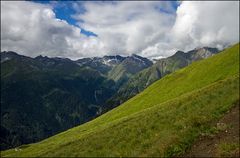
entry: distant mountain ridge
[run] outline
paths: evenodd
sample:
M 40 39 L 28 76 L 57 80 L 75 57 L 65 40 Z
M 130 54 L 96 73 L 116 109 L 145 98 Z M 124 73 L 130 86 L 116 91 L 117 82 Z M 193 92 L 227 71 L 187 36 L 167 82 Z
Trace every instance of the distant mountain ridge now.
M 112 67 L 121 63 L 121 62 L 126 58 L 119 55 L 115 55 L 117 56 L 108 56 L 100 57 L 86 58 L 80 59 L 76 61 L 77 64 L 81 66 L 88 66 L 94 69 L 96 69 L 102 73 L 105 74 L 112 69 Z
M 96 57 L 90 58 L 86 58 L 80 59 L 76 61 L 78 65 L 83 66 L 88 66 L 99 71 L 104 74 L 110 79 L 112 79 L 120 85 L 126 81 L 127 81 L 130 76 L 152 65 L 152 61 L 146 58 L 139 56 L 135 54 L 130 55 L 132 56 L 123 57 L 119 55 L 111 56 Z
M 200 60 L 205 59 L 218 53 L 219 51 L 217 48 L 203 47 L 186 52 L 186 53 L 182 51 L 178 51 L 173 55 L 169 57 L 160 59 L 156 61 L 153 65 L 137 73 L 131 77 L 129 79 L 126 83 L 122 85 L 118 91 L 112 98 L 107 101 L 106 108 L 108 110 L 120 104 L 139 93 L 154 82 L 168 74 L 169 74 L 192 63 L 192 62 Z

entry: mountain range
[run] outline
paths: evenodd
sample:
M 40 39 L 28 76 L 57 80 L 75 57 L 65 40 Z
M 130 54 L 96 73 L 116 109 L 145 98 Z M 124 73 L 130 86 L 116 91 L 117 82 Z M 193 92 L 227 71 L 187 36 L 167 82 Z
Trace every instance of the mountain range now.
M 151 66 L 141 71 L 140 71 L 130 78 L 124 85 L 120 87 L 116 94 L 106 102 L 105 107 L 106 107 L 106 111 L 113 108 L 139 93 L 154 82 L 158 80 L 166 75 L 171 73 L 192 63 L 193 62 L 207 58 L 212 56 L 218 53 L 220 51 L 216 48 L 205 47 L 201 48 L 200 48 L 189 51 L 185 53 L 181 51 L 178 51 L 173 55 L 169 57 L 158 60 L 154 60 L 157 61 Z
M 216 48 L 203 47 L 185 53 L 180 51 L 176 52 L 173 56 L 158 60 L 154 63 L 148 59 L 135 54 L 125 57 L 119 55 L 78 59 L 74 61 L 66 58 L 52 57 L 54 58 L 39 56 L 33 58 L 21 55 L 14 52 L 1 52 L 1 150 L 18 146 L 22 144 L 26 144 L 39 141 L 63 131 L 91 120 L 117 106 L 131 98 L 162 77 L 188 65 L 195 61 L 207 58 L 219 52 Z
M 234 106 L 239 106 L 239 43 L 218 53 L 201 53 L 200 57 L 194 53 L 188 53 L 178 52 L 171 57 L 160 60 L 151 66 L 140 71 L 134 74 L 147 72 L 151 72 L 152 67 L 158 68 L 158 73 L 157 77 L 161 78 L 150 85 L 142 91 L 119 106 L 88 122 L 65 131 L 37 143 L 31 144 L 26 144 L 14 149 L 6 150 L 1 152 L 1 156 L 8 157 L 22 156 L 50 157 L 68 156 L 81 157 L 91 156 L 96 157 L 114 157 L 118 156 L 139 157 L 155 156 L 164 157 L 173 157 L 180 156 L 185 153 L 199 136 L 213 135 L 222 131 L 226 136 L 232 129 L 232 125 L 222 127 L 218 122 L 215 128 L 212 123 L 216 122 Z M 25 68 L 24 74 L 31 74 L 36 71 L 39 63 L 35 64 L 28 70 L 28 65 L 22 64 L 36 59 L 19 57 L 25 60 L 21 65 L 14 67 L 13 61 L 9 60 L 4 57 L 3 60 L 4 72 L 1 72 L 1 85 L 4 84 L 1 88 L 1 110 L 14 105 L 5 103 L 6 97 L 6 90 L 11 88 L 11 84 L 16 84 L 21 77 L 16 74 L 19 68 Z M 240 149 L 233 144 L 239 144 L 239 135 L 238 137 L 215 144 L 220 155 Z M 15 120 L 11 120 L 16 107 L 1 113 L 1 118 L 4 122 L 4 128 L 9 127 Z M 36 105 L 32 104 L 27 104 L 27 99 L 23 99 L 26 103 L 18 106 L 19 108 L 28 105 L 28 109 L 20 110 L 30 110 L 22 116 L 27 116 Z M 11 93 L 14 93 L 12 87 L 12 91 L 7 91 L 8 97 L 12 97 L 8 101 L 15 99 L 19 101 L 18 95 L 12 96 Z M 18 94 L 25 93 L 24 88 L 18 89 Z M 62 103 L 61 97 L 66 96 L 64 95 L 56 99 L 52 98 L 51 101 L 58 100 Z M 77 77 L 86 67 L 80 67 Z M 124 84 L 129 84 L 128 81 L 135 77 L 133 74 Z M 208 52 L 203 49 L 197 49 L 193 51 Z M 70 87 L 81 88 L 70 84 L 64 88 Z M 28 84 L 22 79 L 20 83 L 24 85 Z M 27 93 L 31 97 L 31 101 L 35 100 L 34 96 Z M 34 85 L 28 90 L 34 92 Z M 48 72 L 48 68 L 40 69 Z M 61 84 L 62 92 L 65 84 Z M 58 104 L 50 104 L 49 108 Z M 182 63 L 177 62 L 180 57 Z M 48 75 L 56 71 L 53 69 Z M 195 61 L 203 58 L 208 58 L 199 61 Z M 67 78 L 73 79 L 70 74 Z M 11 81 L 6 79 L 12 76 Z M 115 84 L 116 80 L 110 80 Z M 2 99 L 2 92 L 5 93 Z M 24 79 L 29 78 L 24 75 Z M 38 81 L 43 81 L 40 77 Z M 143 83 L 148 83 L 146 79 Z M 45 106 L 49 104 L 44 104 L 40 106 Z M 37 77 L 36 73 L 32 76 Z M 171 61 L 177 59 L 174 63 Z M 34 115 L 31 121 L 34 121 Z M 74 91 L 70 94 L 74 95 Z M 96 70 L 94 72 L 100 72 Z

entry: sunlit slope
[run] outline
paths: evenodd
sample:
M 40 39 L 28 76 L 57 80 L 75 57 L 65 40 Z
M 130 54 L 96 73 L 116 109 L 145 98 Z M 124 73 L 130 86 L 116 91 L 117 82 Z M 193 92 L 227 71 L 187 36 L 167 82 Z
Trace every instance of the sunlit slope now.
M 67 131 L 38 143 L 21 147 L 22 150 L 12 150 L 1 152 L 2 156 L 150 156 L 173 155 L 182 152 L 200 132 L 205 130 L 209 121 L 219 118 L 220 115 L 239 100 L 239 44 L 238 44 L 208 59 L 197 62 L 189 66 L 163 78 L 155 83 L 138 95 L 123 104 L 117 108 L 90 122 Z

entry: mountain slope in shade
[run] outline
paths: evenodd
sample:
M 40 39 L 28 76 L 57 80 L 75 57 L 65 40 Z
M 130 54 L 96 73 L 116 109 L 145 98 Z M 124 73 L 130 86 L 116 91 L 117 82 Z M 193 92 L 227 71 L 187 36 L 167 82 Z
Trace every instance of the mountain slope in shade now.
M 118 65 L 122 64 L 126 69 L 126 73 L 136 71 L 140 71 L 140 69 L 132 70 L 133 63 L 142 68 L 141 65 L 147 65 L 151 64 L 149 60 L 136 55 L 132 57 L 123 57 L 118 55 L 114 56 L 105 56 L 101 58 L 97 57 L 93 58 L 86 58 L 75 61 L 65 58 L 54 58 L 39 56 L 32 58 L 18 54 L 14 52 L 1 52 L 1 118 L 2 122 L 1 127 L 1 141 L 1 149 L 4 149 L 38 141 L 62 131 L 90 120 L 101 114 L 105 101 L 114 95 L 119 86 L 112 80 L 107 77 L 108 72 Z
M 13 52 L 2 52 L 1 55 L 1 149 L 4 149 L 38 141 L 72 127 L 83 123 L 97 116 L 102 104 L 115 93 L 114 86 L 114 82 L 109 80 L 96 70 L 86 67 L 81 67 L 74 62 L 68 59 L 41 57 L 31 58 L 19 55 Z
M 181 51 L 176 52 L 174 55 L 167 58 L 162 59 L 155 61 L 157 62 L 150 67 L 143 70 L 129 78 L 129 79 L 118 91 L 111 99 L 109 99 L 105 106 L 107 108 L 105 109 L 110 109 L 122 103 L 128 99 L 134 96 L 143 90 L 154 82 L 168 74 L 172 73 L 173 72 L 190 64 L 195 61 L 201 60 L 212 56 L 218 53 L 219 52 L 216 48 L 202 47 L 204 48 L 200 48 L 192 50 L 186 53 L 185 53 Z
M 201 61 L 195 62 L 188 66 L 162 78 L 150 86 L 141 93 L 114 109 L 92 121 L 77 127 L 71 129 L 38 143 L 22 146 L 15 150 L 11 150 L 3 151 L 1 156 L 92 156 L 176 156 L 183 153 L 199 135 L 208 132 L 211 128 L 211 121 L 219 119 L 225 112 L 235 104 L 239 102 L 239 44 L 238 44 L 212 57 Z
M 54 58 L 39 56 L 32 58 L 18 54 L 14 52 L 1 52 L 1 118 L 2 122 L 1 127 L 1 141 L 1 149 L 4 149 L 17 146 L 24 144 L 38 141 L 62 131 L 90 120 L 100 115 L 106 100 L 112 97 L 120 85 L 107 77 L 108 72 L 118 65 L 122 64 L 126 70 L 126 73 L 136 71 L 140 71 L 141 69 L 134 70 L 130 67 L 134 64 L 141 68 L 151 63 L 146 59 L 136 55 L 132 57 L 123 57 L 118 55 L 114 56 L 105 56 L 101 58 L 97 57 L 93 58 L 86 58 L 75 61 L 65 58 L 54 57 Z M 122 82 L 128 81 L 126 77 Z M 46 121 L 50 119 L 52 121 Z

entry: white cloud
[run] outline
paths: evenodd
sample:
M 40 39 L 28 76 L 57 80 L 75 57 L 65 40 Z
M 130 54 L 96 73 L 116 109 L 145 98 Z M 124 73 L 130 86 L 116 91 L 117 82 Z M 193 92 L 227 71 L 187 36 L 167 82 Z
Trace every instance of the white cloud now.
M 172 25 L 174 24 L 175 14 L 172 7 L 169 2 L 140 2 L 133 1 L 129 2 L 125 2 L 105 3 L 101 2 L 95 3 L 89 2 L 84 4 L 87 13 L 76 15 L 75 18 L 83 22 L 79 23 L 80 26 L 96 33 L 99 37 L 102 42 L 105 43 L 107 52 L 115 54 L 116 53 L 124 54 L 139 53 L 150 45 L 154 44 L 161 41 L 165 41 L 166 32 L 169 32 Z M 160 11 L 162 9 L 169 12 L 173 14 L 164 13 Z
M 136 1 L 126 2 L 79 2 L 73 3 L 73 8 L 77 9 L 77 14 L 72 16 L 78 20 L 81 27 L 92 32 L 96 33 L 99 37 L 88 37 L 80 33 L 80 28 L 70 25 L 65 21 L 57 19 L 53 10 L 53 6 L 24 1 L 12 2 L 3 1 L 1 4 L 1 42 L 2 46 L 1 50 L 12 50 L 26 55 L 35 56 L 40 54 L 51 56 L 60 56 L 74 58 L 115 54 L 128 55 L 134 53 L 147 57 L 157 57 L 161 56 L 165 57 L 171 55 L 180 49 L 186 51 L 193 48 L 202 46 L 223 47 L 239 42 L 239 2 L 217 2 L 211 1 L 207 2 L 187 1 L 182 2 L 176 11 L 173 7 L 171 1 L 151 2 Z M 78 9 L 84 9 L 84 12 Z
M 175 39 L 171 42 L 179 49 L 187 50 L 202 46 L 209 46 L 222 48 L 234 43 L 239 42 L 239 2 L 223 1 L 210 1 L 206 2 L 206 1 L 199 2 L 187 1 L 183 1 L 181 5 L 177 8 L 177 18 L 172 30 L 172 38 Z
M 97 33 L 101 38 L 110 52 L 115 53 L 114 49 L 121 53 L 127 53 L 125 54 L 136 53 L 148 57 L 167 56 L 171 55 L 178 50 L 182 50 L 187 51 L 196 47 L 208 46 L 222 48 L 239 41 L 239 2 L 228 2 L 206 1 L 202 2 L 192 1 L 182 1 L 175 14 L 170 2 L 136 2 L 106 3 L 86 3 L 85 6 L 87 13 L 78 15 L 77 19 L 85 21 L 82 23 L 78 23 L 83 27 L 91 30 Z M 159 8 L 167 10 L 170 14 L 159 11 Z
M 40 54 L 50 56 L 60 56 L 74 58 L 87 56 L 91 56 L 95 55 L 96 51 L 100 50 L 101 43 L 98 39 L 94 38 L 89 38 L 84 35 L 80 34 L 80 28 L 69 25 L 66 21 L 58 19 L 56 17 L 52 7 L 49 5 L 45 5 L 31 2 L 23 1 L 8 1 L 10 2 L 5 1 L 1 3 L 1 42 L 2 46 L 1 51 L 6 50 L 10 50 L 18 52 L 22 54 L 32 56 L 36 56 Z

